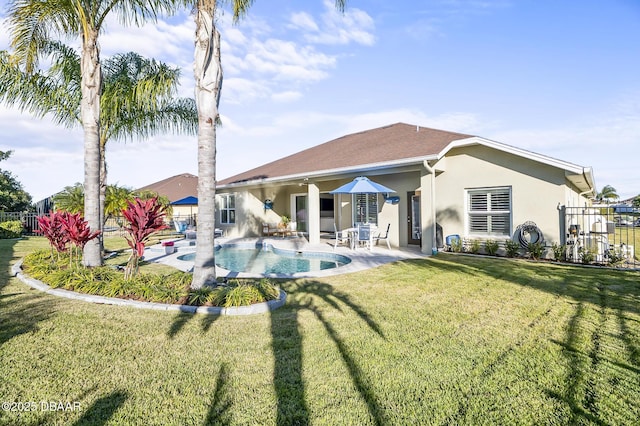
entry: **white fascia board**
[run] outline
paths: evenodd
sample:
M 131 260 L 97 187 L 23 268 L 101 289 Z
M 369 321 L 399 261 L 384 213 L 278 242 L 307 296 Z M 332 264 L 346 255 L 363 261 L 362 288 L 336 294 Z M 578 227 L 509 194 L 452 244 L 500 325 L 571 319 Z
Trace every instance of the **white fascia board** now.
M 580 174 L 585 173 L 585 167 L 547 156 L 512 146 L 480 137 L 472 137 L 451 142 L 438 154 L 437 158 L 439 159 L 446 155 L 451 149 L 461 147 L 473 145 L 481 145 L 525 158 L 565 170 L 573 173 Z
M 436 156 L 422 156 L 389 161 L 348 167 L 331 169 L 281 176 L 270 178 L 259 179 L 217 186 L 217 188 L 226 189 L 236 187 L 275 183 L 332 176 L 344 174 L 349 174 L 379 170 L 416 164 L 421 164 L 425 160 L 435 160 Z

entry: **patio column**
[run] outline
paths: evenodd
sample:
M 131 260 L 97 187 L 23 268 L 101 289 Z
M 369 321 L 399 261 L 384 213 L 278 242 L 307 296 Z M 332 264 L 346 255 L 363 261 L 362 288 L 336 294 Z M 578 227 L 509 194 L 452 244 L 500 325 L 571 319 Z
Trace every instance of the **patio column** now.
M 420 200 L 421 220 L 422 234 L 421 249 L 422 253 L 431 254 L 436 247 L 436 213 L 435 190 L 435 170 L 429 166 L 426 160 L 423 163 L 423 170 L 421 174 L 421 195 Z
M 315 184 L 310 182 L 308 185 L 308 204 L 307 208 L 308 212 L 308 236 L 310 244 L 320 244 L 320 192 L 318 186 Z

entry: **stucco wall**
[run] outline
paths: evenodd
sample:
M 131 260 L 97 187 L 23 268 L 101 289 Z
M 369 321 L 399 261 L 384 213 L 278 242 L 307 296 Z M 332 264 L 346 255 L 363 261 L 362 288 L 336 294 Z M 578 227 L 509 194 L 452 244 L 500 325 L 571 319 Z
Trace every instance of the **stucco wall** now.
M 432 167 L 436 170 L 436 221 L 442 228 L 443 237 L 454 234 L 472 238 L 487 238 L 487 236 L 472 235 L 467 231 L 466 204 L 466 190 L 497 187 L 511 187 L 512 212 L 511 223 L 512 236 L 518 225 L 528 221 L 534 221 L 542 231 L 548 243 L 561 241 L 560 236 L 562 229 L 558 205 L 583 205 L 586 200 L 567 184 L 564 170 L 483 146 L 478 145 L 453 149 Z M 234 226 L 216 225 L 227 230 L 226 236 L 235 237 L 261 235 L 263 222 L 277 223 L 282 215 L 291 215 L 291 194 L 307 194 L 306 184 L 293 183 L 288 185 L 277 185 L 238 191 L 222 190 L 218 192 L 232 192 L 236 194 L 237 222 Z M 429 191 L 421 187 L 421 177 L 426 173 L 421 164 L 389 174 L 367 175 L 373 180 L 397 191 L 390 196 L 397 196 L 401 198 L 397 204 L 385 203 L 382 194 L 378 199 L 379 211 L 378 218 L 379 226 L 384 230 L 391 223 L 390 238 L 392 246 L 407 246 L 409 233 L 407 220 L 410 214 L 408 207 L 408 193 L 419 191 L 422 197 L 428 197 Z M 351 197 L 344 195 L 335 199 L 335 219 L 340 230 L 352 226 Z M 313 182 L 320 193 L 325 194 L 354 178 L 350 178 Z M 425 199 L 423 203 L 423 226 L 427 223 L 425 219 L 430 201 Z M 266 198 L 273 202 L 273 210 L 265 210 L 263 203 Z M 430 253 L 430 243 L 426 250 Z
M 560 223 L 558 205 L 564 203 L 567 197 L 564 171 L 556 168 L 513 155 L 481 146 L 473 146 L 452 150 L 447 156 L 446 161 L 443 165 L 435 164 L 436 169 L 444 168 L 443 172 L 437 175 L 436 186 L 437 221 L 443 228 L 443 236 L 455 234 L 472 238 L 467 229 L 466 208 L 466 189 L 497 187 L 510 187 L 512 202 L 512 236 L 518 225 L 528 221 L 534 221 L 543 233 L 547 242 L 560 241 Z

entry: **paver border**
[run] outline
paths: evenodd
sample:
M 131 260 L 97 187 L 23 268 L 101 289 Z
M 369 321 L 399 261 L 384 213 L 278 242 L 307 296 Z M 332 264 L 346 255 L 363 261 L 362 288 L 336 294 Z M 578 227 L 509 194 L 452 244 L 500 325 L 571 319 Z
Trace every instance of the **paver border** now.
M 145 309 L 177 312 L 175 311 L 191 313 L 214 315 L 224 315 L 235 316 L 260 314 L 272 311 L 281 307 L 286 303 L 287 294 L 281 288 L 278 299 L 246 306 L 234 307 L 215 307 L 169 304 L 153 302 L 146 302 L 94 295 L 85 294 L 67 290 L 55 288 L 49 286 L 40 281 L 25 275 L 22 270 L 23 259 L 19 259 L 11 268 L 12 276 L 14 276 L 30 287 L 48 294 L 55 296 L 92 303 L 132 307 L 140 309 Z

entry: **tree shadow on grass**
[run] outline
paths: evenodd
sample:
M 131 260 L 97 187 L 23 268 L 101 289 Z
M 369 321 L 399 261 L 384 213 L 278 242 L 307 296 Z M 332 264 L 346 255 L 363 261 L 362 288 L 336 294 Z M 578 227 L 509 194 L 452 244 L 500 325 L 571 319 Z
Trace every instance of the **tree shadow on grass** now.
M 638 304 L 634 303 L 640 296 L 639 275 L 634 272 L 535 262 L 465 256 L 442 255 L 428 260 L 413 260 L 408 262 L 422 269 L 426 275 L 452 273 L 450 285 L 455 285 L 455 274 L 461 274 L 460 283 L 469 282 L 465 277 L 477 277 L 489 283 L 498 280 L 541 291 L 556 296 L 558 301 L 568 301 L 576 307 L 567 325 L 567 332 L 563 341 L 549 340 L 561 347 L 569 369 L 566 377 L 561 383 L 561 390 L 545 389 L 546 395 L 560 402 L 571 414 L 570 424 L 579 423 L 606 424 L 601 411 L 604 397 L 598 393 L 603 391 L 598 378 L 602 369 L 611 366 L 622 368 L 632 375 L 638 376 L 638 348 L 633 337 L 633 332 L 628 325 L 640 311 Z M 611 338 L 620 339 L 627 352 L 628 364 L 607 358 L 603 352 L 603 340 L 607 335 L 605 331 L 607 321 L 612 312 L 617 316 L 619 333 Z M 555 415 L 566 416 L 566 410 Z M 614 373 L 609 379 L 617 380 Z M 591 311 L 590 317 L 585 313 Z
M 215 390 L 212 399 L 209 411 L 205 420 L 204 425 L 228 425 L 232 424 L 232 421 L 229 410 L 233 403 L 227 399 L 227 394 L 228 369 L 225 363 L 222 363 L 217 377 Z
M 564 383 L 565 391 L 564 395 L 552 390 L 546 390 L 547 395 L 567 406 L 571 412 L 571 419 L 570 424 L 581 424 L 585 421 L 600 425 L 605 424 L 599 417 L 595 411 L 595 406 L 589 403 L 589 385 L 588 381 L 589 371 L 588 355 L 578 349 L 580 337 L 580 322 L 584 320 L 585 304 L 579 301 L 568 325 L 565 342 L 552 341 L 563 348 L 563 353 L 567 359 L 570 369 Z
M 83 409 L 83 415 L 74 424 L 74 426 L 98 426 L 106 424 L 117 410 L 122 406 L 128 397 L 127 392 L 118 390 L 98 399 L 86 410 Z
M 187 323 L 195 317 L 195 314 L 191 313 L 181 312 L 175 316 L 173 321 L 167 333 L 168 337 L 172 339 L 178 334 Z
M 378 337 L 385 339 L 381 329 L 362 308 L 352 301 L 348 295 L 335 290 L 331 285 L 317 281 L 298 281 L 289 283 L 281 283 L 288 296 L 287 306 L 271 313 L 272 342 L 274 354 L 274 384 L 277 397 L 277 425 L 309 424 L 309 414 L 305 399 L 305 387 L 302 375 L 302 338 L 299 328 L 299 311 L 306 310 L 312 312 L 323 326 L 338 350 L 356 388 L 366 403 L 372 420 L 376 424 L 385 424 L 384 412 L 369 384 L 365 373 L 350 354 L 350 350 L 324 313 L 328 306 L 339 311 L 343 311 L 343 305 L 356 313 Z
M 640 314 L 640 306 L 636 303 L 628 303 L 628 298 L 635 300 L 640 297 L 640 276 L 637 272 L 623 271 L 608 269 L 588 268 L 566 264 L 559 265 L 552 263 L 484 257 L 441 254 L 435 258 L 405 261 L 432 274 L 445 271 L 502 280 L 518 285 L 539 290 L 558 296 L 566 297 L 577 301 L 598 304 L 598 294 L 595 290 L 598 284 L 611 290 L 609 303 L 612 308 L 619 308 L 624 312 L 634 314 Z
M 207 314 L 200 314 L 185 312 L 180 312 L 175 316 L 171 325 L 167 332 L 167 336 L 171 339 L 175 338 L 178 333 L 185 327 L 187 323 L 193 320 L 199 316 L 202 316 L 200 323 L 201 328 L 203 333 L 208 332 L 213 323 L 219 319 L 221 315 Z
M 20 285 L 24 291 L 7 292 L 7 287 L 11 278 L 9 273 L 3 272 L 0 276 L 0 326 L 0 346 L 15 337 L 27 333 L 37 330 L 40 322 L 49 318 L 55 310 L 55 300 L 38 291 L 31 289 L 24 284 Z M 0 270 L 8 272 L 13 262 L 17 260 L 14 256 L 14 247 L 16 240 L 0 240 Z

